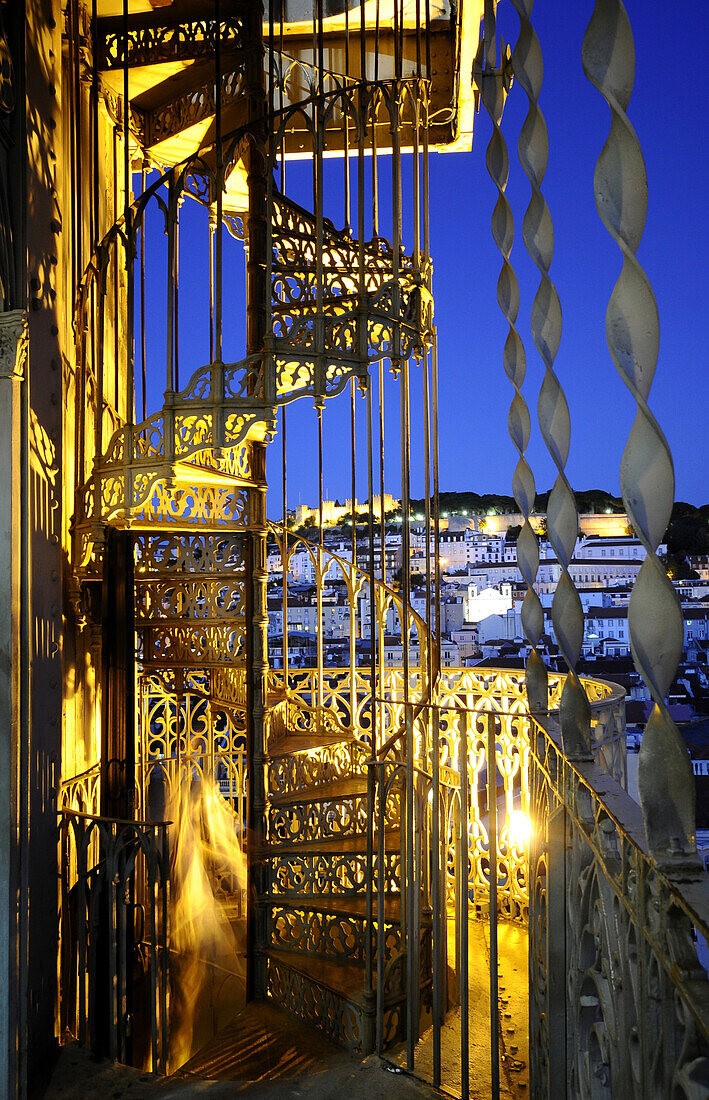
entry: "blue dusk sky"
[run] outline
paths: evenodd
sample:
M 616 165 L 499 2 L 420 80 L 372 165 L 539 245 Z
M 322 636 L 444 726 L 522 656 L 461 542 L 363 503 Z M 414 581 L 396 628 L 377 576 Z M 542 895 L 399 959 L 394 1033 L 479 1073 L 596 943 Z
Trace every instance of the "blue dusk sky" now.
M 709 471 L 704 452 L 705 425 L 709 416 L 709 350 L 706 261 L 709 218 L 705 172 L 709 158 L 707 83 L 694 74 L 693 60 L 709 55 L 709 23 L 706 0 L 687 0 L 678 19 L 662 0 L 631 0 L 627 5 L 636 43 L 636 81 L 628 113 L 644 149 L 649 183 L 649 207 L 645 233 L 638 254 L 656 292 L 661 322 L 660 358 L 649 401 L 672 447 L 676 471 L 676 497 L 698 504 L 709 500 Z M 583 75 L 580 56 L 583 35 L 593 7 L 591 0 L 536 0 L 533 16 L 546 64 L 541 106 L 548 124 L 550 151 L 544 190 L 554 221 L 556 247 L 551 273 L 560 293 L 564 326 L 556 368 L 569 402 L 573 432 L 567 472 L 575 488 L 602 487 L 619 494 L 619 461 L 634 418 L 634 404 L 607 352 L 604 321 L 606 306 L 621 266 L 620 254 L 598 218 L 593 193 L 593 168 L 609 129 L 610 109 Z M 477 116 L 472 154 L 432 154 L 430 214 L 435 310 L 439 339 L 441 489 L 510 493 L 516 454 L 507 433 L 507 412 L 513 392 L 502 366 L 502 349 L 507 329 L 495 299 L 500 260 L 489 229 L 496 192 L 484 165 L 491 124 L 483 111 Z M 544 371 L 531 339 L 529 316 L 539 278 L 524 249 L 520 225 L 531 192 L 516 155 L 517 136 L 528 107 L 525 92 L 514 84 L 502 120 L 510 152 L 509 197 L 514 210 L 516 231 L 512 260 L 519 277 L 522 297 L 518 324 L 528 355 L 524 391 L 534 419 L 529 455 L 539 491 L 550 488 L 556 474 L 536 423 L 536 401 Z M 315 501 L 313 415 L 308 408 L 288 413 L 297 424 L 289 434 L 289 504 Z M 329 402 L 324 415 L 326 496 L 349 496 L 348 433 L 349 401 Z M 398 496 L 398 421 L 387 432 L 387 481 Z M 415 431 L 412 458 L 412 494 L 422 493 L 421 462 Z M 518 22 L 513 13 L 502 33 L 514 42 Z M 358 469 L 358 496 L 367 496 L 363 469 Z M 272 503 L 281 497 L 275 483 Z M 279 476 L 274 462 L 270 480 Z
M 699 69 L 709 54 L 707 0 L 688 0 L 677 7 L 660 0 L 625 0 L 636 43 L 636 79 L 628 113 L 644 150 L 649 184 L 649 213 L 638 255 L 654 287 L 660 314 L 662 347 L 649 402 L 670 443 L 675 462 L 676 498 L 697 504 L 709 502 L 709 478 L 704 443 L 709 407 L 706 253 L 708 221 L 707 188 L 709 92 Z M 556 246 L 551 272 L 560 294 L 564 328 L 556 368 L 569 402 L 573 430 L 567 473 L 575 489 L 601 487 L 618 494 L 620 457 L 634 418 L 634 403 L 611 361 L 605 341 L 604 311 L 621 266 L 620 253 L 598 219 L 593 194 L 593 167 L 609 131 L 608 105 L 583 76 L 580 45 L 593 8 L 593 0 L 536 0 L 532 14 L 546 64 L 540 103 L 549 129 L 550 151 L 544 191 L 554 221 Z M 501 363 L 507 327 L 495 300 L 500 258 L 492 240 L 489 223 L 497 192 L 484 167 L 490 123 L 483 110 L 477 117 L 472 153 L 431 155 L 430 227 L 434 274 L 435 315 L 439 336 L 440 418 L 440 484 L 442 490 L 510 493 L 516 453 L 507 433 L 507 414 L 513 391 Z M 531 340 L 529 316 L 539 276 L 524 249 L 520 227 L 531 191 L 516 154 L 517 136 L 528 107 L 525 92 L 515 83 L 502 121 L 510 153 L 510 197 L 516 226 L 512 259 L 522 288 L 518 325 L 527 353 L 526 397 L 532 411 L 533 432 L 528 455 L 540 491 L 550 488 L 556 474 L 536 424 L 536 402 L 544 369 Z M 195 367 L 208 360 L 206 317 L 207 257 L 204 232 L 198 229 L 199 208 L 186 202 L 182 214 L 184 234 L 180 260 L 180 381 L 183 386 Z M 299 401 L 288 410 L 288 505 L 317 502 L 316 420 L 310 401 Z M 324 415 L 325 491 L 329 498 L 350 496 L 348 395 L 328 402 Z M 225 235 L 225 361 L 242 358 L 244 269 L 241 247 Z M 398 392 L 387 382 L 386 489 L 400 496 Z M 279 437 L 269 451 L 269 515 L 277 518 L 282 508 Z M 412 425 L 412 496 L 423 494 L 420 412 L 414 411 Z M 363 399 L 357 401 L 357 497 L 367 497 Z M 308 165 L 288 165 L 288 189 L 307 206 Z M 149 353 L 162 375 L 164 333 L 157 322 L 148 333 Z M 502 34 L 514 44 L 518 22 L 508 3 L 501 3 Z M 165 317 L 161 286 L 149 287 L 150 317 Z M 412 406 L 420 396 L 420 379 L 412 383 Z M 341 174 L 341 162 L 329 162 L 328 172 Z M 151 387 L 150 406 L 156 406 L 158 385 Z M 410 179 L 411 157 L 404 169 L 404 188 Z M 387 235 L 385 208 L 381 231 Z
M 626 4 L 636 41 L 636 79 L 628 113 L 644 149 L 649 185 L 649 206 L 645 233 L 638 254 L 657 296 L 661 328 L 660 357 L 649 402 L 669 441 L 675 460 L 676 498 L 699 504 L 709 500 L 709 478 L 704 443 L 709 404 L 709 337 L 707 333 L 707 184 L 709 95 L 706 82 L 692 77 L 692 60 L 708 56 L 709 22 L 706 0 L 691 0 L 678 7 L 655 0 L 630 0 Z M 610 113 L 604 100 L 584 77 L 580 60 L 581 41 L 594 4 L 588 0 L 537 0 L 532 14 L 546 64 L 541 106 L 548 124 L 550 151 L 544 190 L 555 225 L 555 255 L 551 273 L 560 293 L 564 326 L 556 368 L 571 407 L 572 441 L 567 470 L 573 487 L 602 487 L 618 493 L 620 457 L 634 416 L 634 403 L 610 359 L 605 339 L 604 310 L 621 266 L 620 254 L 597 217 L 592 186 L 594 164 L 608 133 Z M 441 484 L 447 488 L 508 492 L 516 455 L 506 437 L 505 407 L 512 392 L 502 369 L 501 349 L 506 329 L 496 304 L 495 287 L 499 261 L 489 230 L 494 191 L 483 161 L 491 126 L 482 112 L 478 117 L 472 157 L 433 157 L 433 192 L 442 198 L 431 203 L 432 250 L 436 259 L 435 299 L 440 339 L 441 407 Z M 516 159 L 516 138 L 527 108 L 524 90 L 513 86 L 504 117 L 511 162 L 509 197 L 515 213 L 516 233 L 512 257 L 523 292 L 518 324 L 526 345 L 528 371 L 524 390 L 534 410 L 543 370 L 529 333 L 530 308 L 537 281 L 521 239 L 521 221 L 530 189 Z M 539 489 L 549 488 L 555 472 L 535 422 L 529 456 Z

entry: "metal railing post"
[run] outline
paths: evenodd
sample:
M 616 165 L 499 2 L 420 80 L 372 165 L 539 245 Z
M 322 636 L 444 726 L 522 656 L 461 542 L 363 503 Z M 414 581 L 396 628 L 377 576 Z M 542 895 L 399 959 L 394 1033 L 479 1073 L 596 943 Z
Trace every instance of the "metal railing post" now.
M 468 827 L 469 801 L 468 748 L 468 710 L 461 710 L 460 716 L 459 773 L 461 800 L 460 798 L 459 857 L 460 864 L 458 909 L 460 916 L 459 934 L 460 940 L 460 958 L 458 972 L 461 1017 L 460 1034 L 461 1068 L 461 1100 L 469 1100 L 469 994 L 468 939 L 469 842 Z
M 498 1100 L 500 1093 L 499 1062 L 499 1034 L 498 1011 L 499 1000 L 498 975 L 497 883 L 497 855 L 498 851 L 497 828 L 497 778 L 496 753 L 495 717 L 492 712 L 488 712 L 486 717 L 487 731 L 487 791 L 488 813 L 489 867 L 490 880 L 489 889 L 490 978 L 490 1040 L 491 1094 L 492 1100 Z

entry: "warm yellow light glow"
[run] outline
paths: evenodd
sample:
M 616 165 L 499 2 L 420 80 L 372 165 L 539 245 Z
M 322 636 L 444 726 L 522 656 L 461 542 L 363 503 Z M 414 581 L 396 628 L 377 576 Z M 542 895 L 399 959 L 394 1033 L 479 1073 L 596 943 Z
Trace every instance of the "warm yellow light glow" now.
M 509 818 L 509 844 L 520 849 L 528 846 L 531 835 L 531 821 L 528 815 L 522 811 L 513 811 Z
M 171 996 L 170 1065 L 177 1069 L 195 1050 L 201 1014 L 205 1012 L 210 996 L 210 975 L 215 968 L 223 974 L 244 975 L 245 921 L 234 921 L 228 904 L 246 889 L 246 863 L 239 840 L 239 820 L 212 779 L 194 780 L 187 773 L 179 783 L 175 783 L 167 801 L 166 816 L 171 821 L 170 832 L 172 892 L 170 918 L 173 977 L 177 976 Z
M 237 476 L 222 472 L 212 467 L 204 467 L 191 463 L 178 461 L 174 465 L 174 482 L 181 487 L 193 487 L 205 485 L 211 487 L 228 488 L 241 481 Z

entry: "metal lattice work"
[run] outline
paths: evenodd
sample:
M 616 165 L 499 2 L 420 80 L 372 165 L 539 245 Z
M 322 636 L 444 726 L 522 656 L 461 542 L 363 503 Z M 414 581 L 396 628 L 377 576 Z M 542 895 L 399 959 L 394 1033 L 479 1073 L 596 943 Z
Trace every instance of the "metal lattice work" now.
M 148 805 L 151 784 L 162 783 L 162 797 L 168 802 L 185 778 L 213 779 L 243 818 L 246 794 L 246 725 L 245 582 L 243 537 L 235 534 L 149 533 L 135 537 L 135 623 L 141 674 L 139 765 L 141 805 Z
M 493 238 L 503 260 L 497 286 L 498 303 L 508 325 L 504 354 L 505 370 L 516 391 L 508 415 L 508 431 L 519 456 L 513 480 L 513 492 L 524 521 L 517 542 L 517 556 L 520 570 L 527 585 L 521 613 L 524 630 L 532 649 L 527 664 L 527 690 L 531 708 L 544 712 L 547 692 L 547 671 L 538 651 L 544 624 L 541 602 L 534 587 L 539 567 L 539 547 L 530 519 L 535 499 L 535 478 L 525 456 L 530 438 L 530 419 L 528 406 L 522 392 L 526 369 L 525 349 L 517 327 L 519 304 L 519 283 L 510 259 L 514 236 L 514 217 L 506 194 L 509 166 L 507 143 L 500 126 L 510 78 L 509 59 L 503 56 L 498 69 L 494 11 L 492 5 L 486 5 L 484 69 L 481 78 L 481 99 L 493 125 L 486 155 L 487 167 L 498 193 L 491 223 Z
M 167 1064 L 169 990 L 167 976 L 169 885 L 169 850 L 166 824 L 137 821 L 116 821 L 73 810 L 64 810 L 60 822 L 61 875 L 62 1026 L 115 1060 L 144 1062 L 155 1072 L 165 1073 Z M 110 985 L 107 1035 L 103 1030 L 104 1015 L 96 1011 L 96 992 L 103 987 L 100 973 L 108 968 L 116 978 Z M 130 1018 L 133 1012 L 146 1016 L 145 1032 L 137 1035 L 131 1033 Z M 138 958 L 141 966 L 138 981 L 133 968 Z
M 145 13 L 131 18 L 126 39 L 122 18 L 104 18 L 100 21 L 97 63 L 99 69 L 122 69 L 126 63 L 131 66 L 163 63 L 176 60 L 184 61 L 213 56 L 218 38 L 222 47 L 237 52 L 244 49 L 248 44 L 245 14 L 248 4 L 241 3 L 237 11 L 223 16 L 218 25 L 213 18 L 184 19 L 170 27 L 166 27 L 159 13 Z
M 554 246 L 554 232 L 551 214 L 541 190 L 548 159 L 548 139 L 545 122 L 538 103 L 543 76 L 543 63 L 540 45 L 530 20 L 532 4 L 527 0 L 512 0 L 520 18 L 520 32 L 512 59 L 512 70 L 527 94 L 529 110 L 521 131 L 518 146 L 520 160 L 531 185 L 532 194 L 523 222 L 523 233 L 526 249 L 539 270 L 540 282 L 532 305 L 531 324 L 533 339 L 544 364 L 545 372 L 539 396 L 538 415 L 543 437 L 558 472 L 547 505 L 548 536 L 561 567 L 561 575 L 555 589 L 552 612 L 555 634 L 569 670 L 560 705 L 561 723 L 569 756 L 588 755 L 590 748 L 590 715 L 588 702 L 576 669 L 583 639 L 583 612 L 579 595 L 571 578 L 569 567 L 576 544 L 579 526 L 578 513 L 573 492 L 565 472 L 570 442 L 570 417 L 565 395 L 553 368 L 561 337 L 561 307 L 557 291 L 549 275 Z
M 701 1095 L 709 1083 L 709 979 L 697 956 L 695 929 L 707 936 L 706 880 L 696 879 L 696 905 L 688 899 L 681 876 L 660 872 L 646 845 L 640 809 L 619 786 L 602 775 L 595 764 L 571 763 L 563 752 L 559 725 L 546 719 L 543 727 L 536 724 L 531 749 L 531 800 L 535 826 L 531 860 L 530 952 L 535 979 L 530 991 L 530 1047 L 535 1097 L 545 1097 L 566 1083 L 568 1072 L 575 1095 L 585 1098 L 598 1095 L 640 1097 L 659 1095 Z M 565 1030 L 569 1037 L 570 1062 L 555 1056 L 554 1047 Z M 553 992 L 559 982 L 567 986 L 571 1014 Z M 617 987 L 627 990 L 627 996 L 617 998 Z

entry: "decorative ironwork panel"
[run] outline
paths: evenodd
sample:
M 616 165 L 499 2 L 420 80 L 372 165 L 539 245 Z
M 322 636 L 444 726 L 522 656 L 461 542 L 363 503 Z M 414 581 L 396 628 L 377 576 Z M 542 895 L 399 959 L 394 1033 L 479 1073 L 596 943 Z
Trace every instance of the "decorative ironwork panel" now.
M 97 764 L 79 775 L 62 780 L 58 800 L 60 810 L 75 811 L 92 815 L 97 815 L 99 811 L 100 781 L 100 766 Z
M 247 788 L 246 757 L 246 711 L 236 706 L 221 706 L 211 687 L 212 670 L 193 670 L 188 678 L 169 670 L 152 670 L 143 675 L 141 682 L 140 705 L 139 769 L 142 804 L 146 807 L 154 797 L 164 806 L 186 778 L 214 780 L 241 820 L 245 822 L 245 804 Z
M 272 892 L 278 894 L 298 894 L 343 896 L 363 893 L 369 878 L 368 863 L 366 853 L 341 853 L 333 850 L 332 854 L 306 853 L 298 855 L 268 856 Z M 383 877 L 377 880 L 385 891 L 399 892 L 401 887 L 400 866 L 400 852 L 385 852 Z M 378 876 L 378 861 L 375 857 L 373 866 L 375 876 Z
M 268 789 L 271 797 L 289 793 L 300 793 L 315 784 L 325 784 L 336 779 L 349 778 L 362 774 L 363 758 L 362 747 L 355 743 L 343 741 L 337 744 L 321 747 L 304 752 L 296 752 L 291 755 L 280 756 L 270 760 L 268 766 Z
M 269 944 L 275 950 L 290 950 L 295 952 L 329 957 L 342 960 L 365 961 L 368 937 L 366 918 L 355 915 L 322 911 L 310 907 L 305 902 L 301 905 L 294 904 L 285 906 L 274 903 L 269 911 Z M 384 950 L 387 961 L 401 951 L 401 935 L 398 923 L 386 922 L 384 937 Z
M 166 823 L 124 822 L 66 810 L 61 815 L 61 1024 L 96 1053 L 131 1064 L 149 1064 L 154 1072 L 166 1073 L 168 1046 L 168 926 L 170 862 Z M 137 979 L 145 989 L 143 1018 L 134 994 Z M 146 1049 L 140 1049 L 141 1039 L 146 1040 Z
M 363 1025 L 362 1008 L 312 979 L 285 965 L 270 956 L 267 961 L 267 994 L 294 1015 L 317 1027 L 329 1037 L 352 1051 L 361 1051 L 363 1047 Z
M 709 937 L 709 881 L 704 873 L 677 875 L 660 870 L 645 848 L 640 808 L 593 763 L 573 765 L 563 754 L 558 726 L 550 721 L 536 728 L 531 752 L 533 816 L 538 835 L 533 856 L 532 918 L 530 922 L 530 949 L 534 965 L 531 1048 L 533 1055 L 534 1095 L 547 1096 L 552 1073 L 559 1073 L 559 1055 L 550 1024 L 555 1012 L 565 1011 L 570 1063 L 565 1069 L 575 1096 L 588 1097 L 600 1095 L 637 1097 L 677 1095 L 701 1096 L 709 1089 L 709 978 L 697 955 L 696 933 Z M 556 968 L 566 984 L 566 998 L 554 1005 L 550 914 L 561 906 L 563 918 L 562 940 L 557 927 L 553 948 Z M 553 820 L 561 811 L 563 835 L 550 860 L 549 822 Z
M 99 20 L 98 27 L 99 32 L 97 64 L 99 69 L 122 69 L 126 61 L 129 67 L 195 59 L 213 56 L 218 35 L 223 48 L 233 51 L 246 47 L 244 14 L 238 11 L 223 18 L 218 25 L 214 19 L 189 19 L 170 25 L 152 18 L 132 17 L 129 26 L 127 43 L 121 18 L 107 18 Z
M 368 817 L 366 781 L 362 781 L 363 790 L 356 794 L 340 796 L 329 795 L 326 788 L 319 792 L 313 790 L 308 800 L 282 805 L 272 802 L 268 815 L 268 834 L 271 844 L 282 844 L 336 837 L 355 836 L 365 836 Z M 400 810 L 398 791 L 387 801 L 385 825 L 388 829 L 398 827 Z
M 167 139 L 198 123 L 213 117 L 216 105 L 214 80 L 210 80 L 179 96 L 172 98 L 169 102 L 144 113 L 133 110 L 133 125 L 143 146 L 151 146 Z M 244 79 L 243 70 L 237 69 L 221 75 L 221 103 L 223 109 L 237 102 L 244 92 Z

